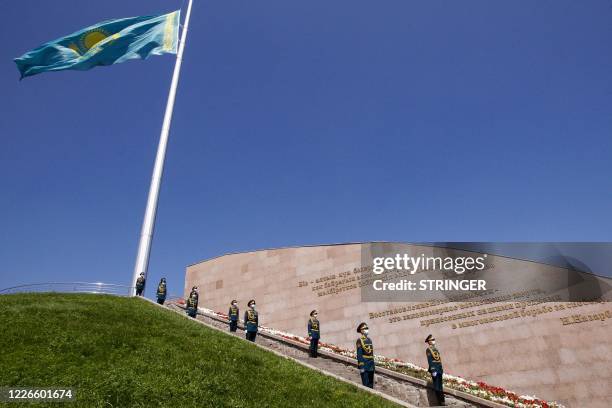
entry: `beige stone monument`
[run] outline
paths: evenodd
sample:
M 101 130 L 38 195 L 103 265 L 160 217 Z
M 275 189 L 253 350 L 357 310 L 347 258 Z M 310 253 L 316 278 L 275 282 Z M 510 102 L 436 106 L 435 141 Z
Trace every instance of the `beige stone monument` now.
M 256 299 L 262 325 L 305 337 L 309 311 L 317 308 L 321 325 L 322 341 L 350 349 L 354 347 L 356 325 L 362 321 L 368 322 L 376 353 L 427 367 L 424 338 L 431 333 L 435 335 L 446 373 L 491 384 L 522 394 L 560 402 L 569 407 L 612 407 L 612 306 L 607 278 L 594 277 L 586 283 L 602 288 L 598 301 L 581 302 L 569 301 L 563 284 L 551 289 L 549 282 L 567 282 L 568 271 L 555 266 L 492 255 L 487 256 L 487 274 L 483 275 L 490 283 L 488 298 L 468 291 L 463 298 L 446 295 L 434 299 L 418 298 L 416 302 L 409 293 L 391 294 L 407 301 L 380 300 L 372 290 L 373 281 L 386 275 L 373 274 L 371 264 L 372 244 L 342 244 L 274 249 L 225 255 L 188 266 L 186 271 L 185 294 L 196 284 L 200 290 L 200 306 L 225 313 L 232 299 L 238 299 L 242 314 L 249 299 Z M 385 244 L 385 253 L 438 254 L 441 249 L 425 245 Z M 420 271 L 412 276 L 396 276 L 413 279 L 417 276 L 433 276 L 439 271 Z M 453 256 L 471 254 L 464 251 L 453 251 Z

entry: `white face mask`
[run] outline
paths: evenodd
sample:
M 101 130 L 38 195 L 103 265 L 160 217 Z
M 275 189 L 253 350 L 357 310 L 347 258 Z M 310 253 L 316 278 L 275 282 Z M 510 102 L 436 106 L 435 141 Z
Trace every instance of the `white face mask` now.
M 252 304 L 251 307 L 254 311 L 256 307 L 256 305 L 254 304 Z
M 363 332 L 363 333 L 366 337 L 369 333 L 369 330 L 368 329 L 364 329 Z
M 430 343 L 432 346 L 436 344 L 435 340 L 432 340 Z

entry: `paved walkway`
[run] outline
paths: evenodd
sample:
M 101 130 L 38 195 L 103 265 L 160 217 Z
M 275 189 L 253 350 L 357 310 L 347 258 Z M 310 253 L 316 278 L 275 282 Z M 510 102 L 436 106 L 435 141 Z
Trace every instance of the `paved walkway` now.
M 276 340 L 273 336 L 258 335 L 256 341 L 258 345 L 299 361 L 306 363 L 323 372 L 330 373 L 356 384 L 362 384 L 357 367 L 345 362 L 323 356 L 316 358 L 310 358 L 305 345 L 295 345 L 288 341 Z M 415 407 L 428 407 L 435 406 L 436 399 L 432 391 L 424 387 L 409 382 L 396 379 L 377 372 L 375 376 L 375 384 L 374 389 Z M 244 339 L 244 330 L 233 333 L 229 332 L 228 324 L 210 316 L 199 314 L 197 319 L 202 322 L 225 332 L 229 335 L 238 336 Z M 481 406 L 459 400 L 451 395 L 446 395 L 446 406 L 461 407 L 479 407 Z M 171 304 L 167 306 L 175 311 L 184 312 L 179 306 Z

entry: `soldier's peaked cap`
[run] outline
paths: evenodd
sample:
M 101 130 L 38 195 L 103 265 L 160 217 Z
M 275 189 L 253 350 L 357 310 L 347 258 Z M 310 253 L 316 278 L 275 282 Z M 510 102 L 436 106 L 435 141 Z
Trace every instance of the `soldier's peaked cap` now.
M 310 316 L 312 316 L 316 313 L 318 312 L 316 310 L 312 310 L 310 313 Z
M 360 323 L 357 327 L 357 332 L 360 333 L 363 328 L 368 328 L 367 324 L 364 322 Z
M 431 340 L 435 340 L 435 339 L 432 334 L 429 334 L 425 340 L 426 344 L 427 343 Z
M 252 304 L 256 303 L 254 299 L 252 299 L 248 302 L 247 306 L 249 306 L 249 308 Z

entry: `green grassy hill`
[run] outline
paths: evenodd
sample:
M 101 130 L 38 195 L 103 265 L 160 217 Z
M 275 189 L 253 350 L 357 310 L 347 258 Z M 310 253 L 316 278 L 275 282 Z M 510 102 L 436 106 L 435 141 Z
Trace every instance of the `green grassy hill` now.
M 215 331 L 138 299 L 96 295 L 64 294 L 18 294 L 0 296 L 0 351 L 0 386 L 73 387 L 77 389 L 77 403 L 67 403 L 66 407 L 292 407 L 304 406 L 313 407 L 371 407 L 396 406 L 384 400 L 362 391 L 355 387 L 320 374 L 247 343 Z

